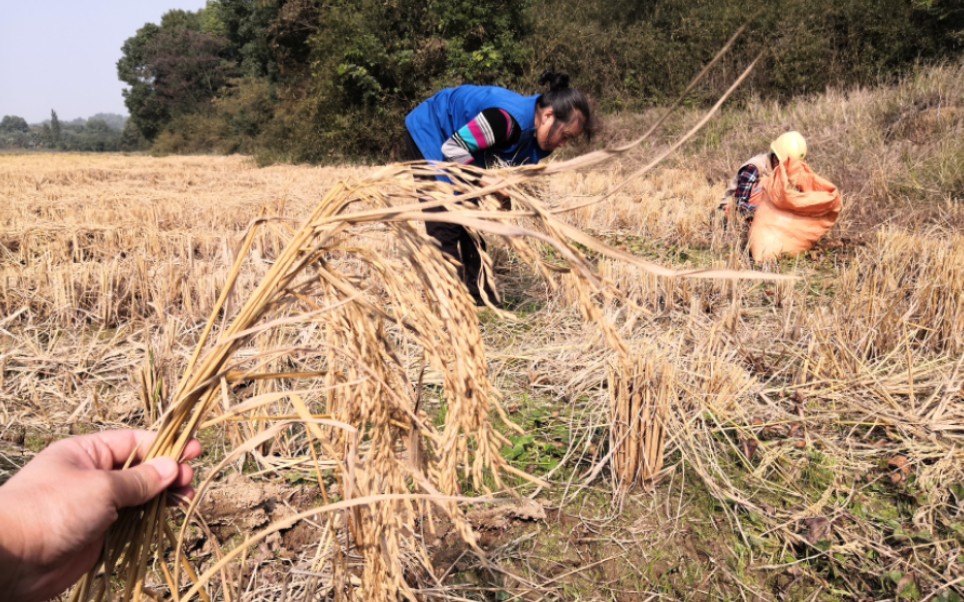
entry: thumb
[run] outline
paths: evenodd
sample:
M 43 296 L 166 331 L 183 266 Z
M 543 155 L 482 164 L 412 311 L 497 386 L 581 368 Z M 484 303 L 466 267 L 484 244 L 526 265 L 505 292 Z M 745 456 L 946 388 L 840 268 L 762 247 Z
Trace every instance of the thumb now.
M 161 457 L 131 468 L 109 473 L 112 477 L 115 502 L 119 508 L 137 506 L 145 503 L 158 496 L 174 482 L 178 474 L 179 468 L 177 462 L 171 458 Z

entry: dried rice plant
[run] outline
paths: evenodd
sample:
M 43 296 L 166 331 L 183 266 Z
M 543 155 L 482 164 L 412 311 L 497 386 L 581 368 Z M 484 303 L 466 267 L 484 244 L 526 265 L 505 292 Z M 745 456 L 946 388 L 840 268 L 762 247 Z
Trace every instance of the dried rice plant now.
M 848 327 L 841 335 L 855 355 L 862 358 L 880 357 L 908 345 L 913 348 L 955 355 L 964 352 L 964 238 L 958 234 L 944 236 L 936 232 L 932 235 L 913 234 L 903 231 L 886 229 L 877 233 L 876 240 L 859 254 L 852 266 L 840 275 L 839 290 L 832 311 L 838 316 L 837 323 Z
M 666 417 L 669 408 L 677 403 L 676 392 L 673 388 L 675 378 L 673 364 L 659 360 L 652 350 L 638 351 L 629 365 L 613 365 L 610 370 L 609 385 L 613 415 L 610 430 L 610 447 L 613 452 L 612 470 L 618 489 L 624 491 L 633 486 L 654 479 L 663 467 Z
M 833 303 L 815 307 L 789 293 L 787 307 L 772 313 L 765 332 L 729 332 L 720 321 L 707 332 L 690 321 L 687 336 L 716 342 L 697 345 L 674 362 L 685 376 L 679 384 L 682 403 L 667 416 L 668 453 L 679 454 L 680 464 L 713 495 L 746 545 L 757 550 L 794 551 L 795 565 L 831 563 L 853 591 L 867 590 L 883 569 L 903 574 L 913 569 L 917 586 L 937 592 L 956 582 L 959 560 L 953 539 L 940 538 L 914 543 L 914 553 L 927 560 L 910 562 L 892 524 L 881 523 L 877 514 L 863 515 L 859 509 L 879 502 L 883 490 L 906 488 L 917 499 L 910 523 L 919 533 L 947 533 L 959 502 L 954 485 L 964 479 L 962 389 L 964 362 L 954 349 L 957 334 L 946 327 L 958 320 L 956 278 L 945 278 L 957 269 L 955 235 L 946 232 L 935 237 L 883 231 L 876 244 L 861 250 L 842 274 Z M 766 378 L 750 379 L 734 364 L 733 349 L 749 345 L 758 346 Z M 777 562 L 756 567 L 762 570 L 783 571 L 787 565 Z M 729 354 L 725 372 L 715 363 Z M 756 319 L 754 331 L 768 322 Z

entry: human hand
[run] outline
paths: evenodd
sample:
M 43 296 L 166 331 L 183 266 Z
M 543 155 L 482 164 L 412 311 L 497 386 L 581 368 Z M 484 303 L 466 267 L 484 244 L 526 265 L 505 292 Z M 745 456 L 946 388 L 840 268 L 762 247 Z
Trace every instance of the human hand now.
M 0 578 L 0 600 L 45 600 L 60 593 L 72 585 L 98 561 L 108 528 L 118 519 L 120 509 L 144 504 L 166 491 L 189 498 L 195 493 L 190 486 L 193 475 L 192 467 L 169 458 L 159 458 L 140 464 L 156 434 L 140 430 L 115 430 L 64 439 L 51 445 L 36 456 L 0 488 Z M 201 445 L 193 439 L 186 448 L 182 462 L 197 458 L 201 452 Z M 128 469 L 121 469 L 133 452 L 136 464 Z

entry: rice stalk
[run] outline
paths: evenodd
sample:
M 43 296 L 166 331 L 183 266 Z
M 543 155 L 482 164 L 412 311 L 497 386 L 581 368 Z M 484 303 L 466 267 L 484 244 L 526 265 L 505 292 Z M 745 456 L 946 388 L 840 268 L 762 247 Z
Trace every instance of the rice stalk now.
M 677 401 L 674 386 L 675 374 L 671 363 L 658 360 L 650 350 L 641 350 L 620 362 L 615 362 L 610 371 L 609 386 L 613 416 L 610 431 L 610 446 L 614 451 L 612 467 L 618 490 L 624 491 L 635 485 L 655 479 L 663 467 L 665 438 L 665 424 L 667 411 Z

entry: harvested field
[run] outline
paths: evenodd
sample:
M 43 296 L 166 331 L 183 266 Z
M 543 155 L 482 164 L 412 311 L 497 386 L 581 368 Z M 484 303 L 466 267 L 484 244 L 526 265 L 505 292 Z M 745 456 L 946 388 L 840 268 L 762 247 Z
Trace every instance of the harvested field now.
M 564 249 L 535 238 L 524 248 L 494 232 L 487 235 L 506 311 L 468 309 L 457 299 L 432 322 L 422 309 L 439 306 L 451 268 L 416 274 L 407 257 L 426 253 L 415 234 L 387 219 L 355 224 L 320 255 L 338 278 L 283 288 L 285 303 L 305 290 L 303 310 L 327 317 L 259 330 L 236 349 L 199 436 L 205 446 L 197 480 L 208 482 L 196 515 L 181 534 L 182 552 L 200 574 L 237 550 L 205 587 L 213 600 L 391 599 L 556 600 L 733 599 L 828 600 L 899 599 L 960 600 L 964 586 L 964 309 L 964 164 L 961 67 L 925 71 L 891 89 L 834 93 L 789 107 L 757 106 L 723 115 L 669 163 L 642 178 L 626 179 L 664 146 L 659 141 L 615 162 L 526 182 L 524 193 L 615 249 L 675 269 L 752 269 L 735 234 L 725 229 L 715 209 L 725 187 L 723 173 L 771 136 L 748 137 L 738 124 L 794 122 L 811 140 L 812 166 L 844 189 L 845 214 L 830 236 L 804 257 L 759 267 L 794 280 L 668 278 L 577 244 L 599 285 L 593 289 Z M 375 168 L 284 166 L 261 168 L 245 157 L 168 157 L 26 154 L 0 158 L 0 480 L 53 440 L 74 433 L 123 426 L 150 427 L 167 410 L 213 311 L 215 341 L 281 258 L 302 223 L 340 181 L 363 203 L 378 198 L 361 184 Z M 646 358 L 635 386 L 659 386 L 666 453 L 655 480 L 634 484 L 612 469 L 613 377 L 626 358 Z M 351 303 L 344 281 L 390 308 L 381 324 Z M 478 338 L 468 359 L 432 347 L 448 333 Z M 459 405 L 451 392 L 471 382 L 490 405 Z M 387 561 L 379 538 L 390 523 L 403 532 Z M 167 596 L 164 577 L 151 570 L 143 587 L 148 594 Z M 350 480 L 339 466 L 349 449 L 363 461 Z M 512 222 L 536 230 L 541 221 L 521 212 Z M 413 475 L 428 475 L 441 503 L 422 496 L 431 487 Z M 669 130 L 687 128 L 697 117 L 685 113 Z M 218 298 L 235 272 L 234 290 L 221 306 Z M 399 370 L 374 374 L 365 367 L 385 364 Z M 323 510 L 353 498 L 364 506 Z M 483 494 L 501 503 L 464 503 Z M 649 116 L 633 116 L 613 124 L 645 122 Z M 618 193 L 591 204 L 618 183 Z M 244 271 L 232 269 L 244 249 Z M 181 574 L 182 595 L 193 581 Z

